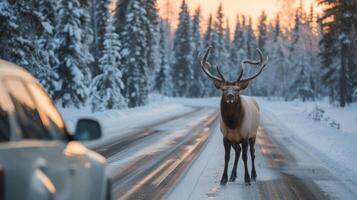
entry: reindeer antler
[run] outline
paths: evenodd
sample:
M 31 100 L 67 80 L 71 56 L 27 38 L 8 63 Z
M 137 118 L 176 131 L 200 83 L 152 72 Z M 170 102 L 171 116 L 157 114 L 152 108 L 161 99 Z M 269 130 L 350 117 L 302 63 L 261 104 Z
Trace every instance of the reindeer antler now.
M 212 68 L 211 64 L 208 62 L 207 61 L 208 56 L 212 48 L 211 46 L 207 48 L 206 52 L 202 58 L 200 64 L 201 62 L 201 67 L 205 74 L 210 78 L 216 81 L 223 82 L 225 82 L 225 79 L 218 66 L 216 66 L 216 69 L 220 78 L 211 74 L 208 70 L 207 68 Z
M 252 76 L 248 78 L 241 80 L 240 81 L 241 77 L 240 75 L 239 80 L 238 78 L 237 82 L 250 81 L 254 79 L 260 75 L 263 70 L 266 66 L 268 61 L 268 56 L 264 62 L 263 57 L 263 55 L 260 49 L 257 49 L 257 51 L 259 55 L 259 60 L 251 60 L 247 59 L 242 61 L 241 66 L 242 64 L 242 67 L 241 76 L 243 73 L 244 64 L 260 65 L 257 72 Z

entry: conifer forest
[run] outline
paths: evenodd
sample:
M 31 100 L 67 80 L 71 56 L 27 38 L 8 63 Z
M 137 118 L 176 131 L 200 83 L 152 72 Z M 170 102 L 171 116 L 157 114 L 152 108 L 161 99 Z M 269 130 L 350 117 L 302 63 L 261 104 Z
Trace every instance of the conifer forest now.
M 234 27 L 229 26 L 228 20 L 224 13 L 225 8 L 221 5 L 208 18 L 202 16 L 201 9 L 191 7 L 183 0 L 177 14 L 177 27 L 173 27 L 172 22 L 159 14 L 158 4 L 156 0 L 57 0 L 28 0 L 24 1 L 8 0 L 0 0 L 0 58 L 23 67 L 39 80 L 58 106 L 66 108 L 90 106 L 94 112 L 110 109 L 120 109 L 147 105 L 150 94 L 156 94 L 172 97 L 212 97 L 220 95 L 208 78 L 202 72 L 199 60 L 207 47 L 213 47 L 209 60 L 214 66 L 219 65 L 226 78 L 232 80 L 238 76 L 239 71 L 243 67 L 246 77 L 256 72 L 253 66 L 241 66 L 241 61 L 245 59 L 257 59 L 257 47 L 269 58 L 268 65 L 260 77 L 245 91 L 247 95 L 281 99 L 288 101 L 299 99 L 303 101 L 312 101 L 328 97 L 331 104 L 344 107 L 357 100 L 357 2 L 353 0 L 316 0 L 317 4 L 323 9 L 318 13 L 312 5 L 310 10 L 303 9 L 303 1 L 288 0 L 283 2 L 297 2 L 296 7 L 284 8 L 271 20 L 263 10 L 258 20 L 238 12 Z M 215 66 L 209 71 L 216 73 Z

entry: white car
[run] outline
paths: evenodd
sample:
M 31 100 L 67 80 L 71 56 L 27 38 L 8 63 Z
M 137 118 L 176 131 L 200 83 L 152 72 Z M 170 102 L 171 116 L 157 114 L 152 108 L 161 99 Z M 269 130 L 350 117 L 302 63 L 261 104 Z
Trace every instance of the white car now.
M 72 135 L 68 133 L 62 118 L 45 91 L 37 81 L 27 72 L 23 69 L 6 61 L 0 60 L 0 200 L 46 200 L 50 199 L 71 200 L 98 200 L 110 198 L 110 182 L 105 170 L 106 160 L 100 155 L 88 149 L 78 141 L 97 140 L 101 135 L 101 129 L 99 123 L 90 119 L 82 119 L 78 121 L 75 133 Z

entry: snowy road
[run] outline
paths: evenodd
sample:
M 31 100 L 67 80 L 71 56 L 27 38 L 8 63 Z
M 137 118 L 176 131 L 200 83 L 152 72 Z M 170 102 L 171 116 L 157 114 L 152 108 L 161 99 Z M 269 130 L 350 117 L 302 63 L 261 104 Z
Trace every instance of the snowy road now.
M 340 182 L 335 175 L 329 172 L 328 168 L 321 163 L 312 155 L 307 150 L 304 145 L 292 140 L 284 134 L 286 130 L 278 119 L 274 118 L 272 113 L 263 112 L 263 116 L 257 138 L 256 151 L 256 165 L 258 176 L 257 181 L 250 186 L 245 185 L 243 179 L 243 167 L 242 160 L 239 161 L 238 177 L 238 181 L 221 186 L 219 184 L 223 169 L 223 159 L 224 151 L 222 143 L 222 137 L 217 128 L 204 150 L 181 181 L 166 197 L 166 199 L 190 199 L 194 200 L 205 199 L 290 199 L 355 199 L 356 195 Z M 230 158 L 234 157 L 233 153 Z
M 120 139 L 95 150 L 108 157 L 109 169 L 112 173 L 112 178 L 113 184 L 112 186 L 114 199 L 159 199 L 174 185 L 183 172 L 185 172 L 195 157 L 200 151 L 211 133 L 212 127 L 217 125 L 217 112 L 215 108 L 198 108 L 184 116 L 173 117 L 148 126 L 137 132 L 124 136 Z
M 175 200 L 190 199 L 194 200 L 205 199 L 335 199 L 356 199 L 356 194 L 340 180 L 338 174 L 332 172 L 327 164 L 320 161 L 321 154 L 315 154 L 312 147 L 295 138 L 290 137 L 289 130 L 270 110 L 263 109 L 262 114 L 261 126 L 258 133 L 256 148 L 256 165 L 258 176 L 257 181 L 250 186 L 246 186 L 243 181 L 243 169 L 242 160 L 239 161 L 238 178 L 234 183 L 229 182 L 226 186 L 220 186 L 219 183 L 223 169 L 223 160 L 224 152 L 221 135 L 218 126 L 218 108 L 206 107 L 200 107 L 186 114 L 169 118 L 144 127 L 136 132 L 124 135 L 120 138 L 96 150 L 107 157 L 113 181 L 113 196 L 117 199 L 164 199 Z M 235 157 L 232 153 L 231 158 Z

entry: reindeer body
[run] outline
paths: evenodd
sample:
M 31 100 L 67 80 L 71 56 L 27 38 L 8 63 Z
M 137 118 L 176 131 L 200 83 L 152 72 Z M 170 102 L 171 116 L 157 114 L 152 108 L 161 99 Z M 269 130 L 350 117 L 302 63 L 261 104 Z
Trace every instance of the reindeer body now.
M 260 114 L 259 107 L 255 100 L 251 97 L 240 95 L 238 100 L 236 104 L 227 104 L 222 96 L 221 103 L 221 113 L 220 128 L 224 138 L 225 138 L 232 143 L 240 144 L 243 139 L 255 138 L 256 136 L 260 121 Z
M 233 148 L 236 154 L 232 172 L 229 180 L 233 182 L 237 177 L 237 166 L 240 154 L 242 149 L 242 158 L 244 162 L 244 180 L 249 186 L 251 178 L 254 182 L 257 176 L 255 168 L 255 148 L 254 148 L 258 127 L 260 123 L 260 114 L 259 107 L 255 100 L 251 97 L 240 95 L 240 91 L 246 89 L 248 86 L 250 81 L 258 77 L 267 64 L 268 58 L 264 61 L 262 52 L 258 49 L 257 49 L 260 59 L 259 61 L 249 60 L 243 60 L 242 63 L 242 69 L 236 81 L 226 81 L 218 66 L 216 66 L 218 77 L 210 73 L 208 69 L 212 68 L 211 64 L 206 61 L 211 48 L 210 46 L 201 60 L 201 67 L 203 71 L 213 82 L 216 88 L 222 91 L 222 95 L 220 108 L 221 112 L 220 128 L 223 135 L 223 142 L 225 150 L 225 158 L 224 171 L 221 180 L 221 184 L 224 185 L 228 182 L 228 176 L 227 172 L 231 148 Z M 242 79 L 244 67 L 243 64 L 248 64 L 259 65 L 258 71 L 252 76 L 248 78 Z M 248 146 L 250 152 L 252 164 L 251 177 L 249 176 L 247 160 Z

